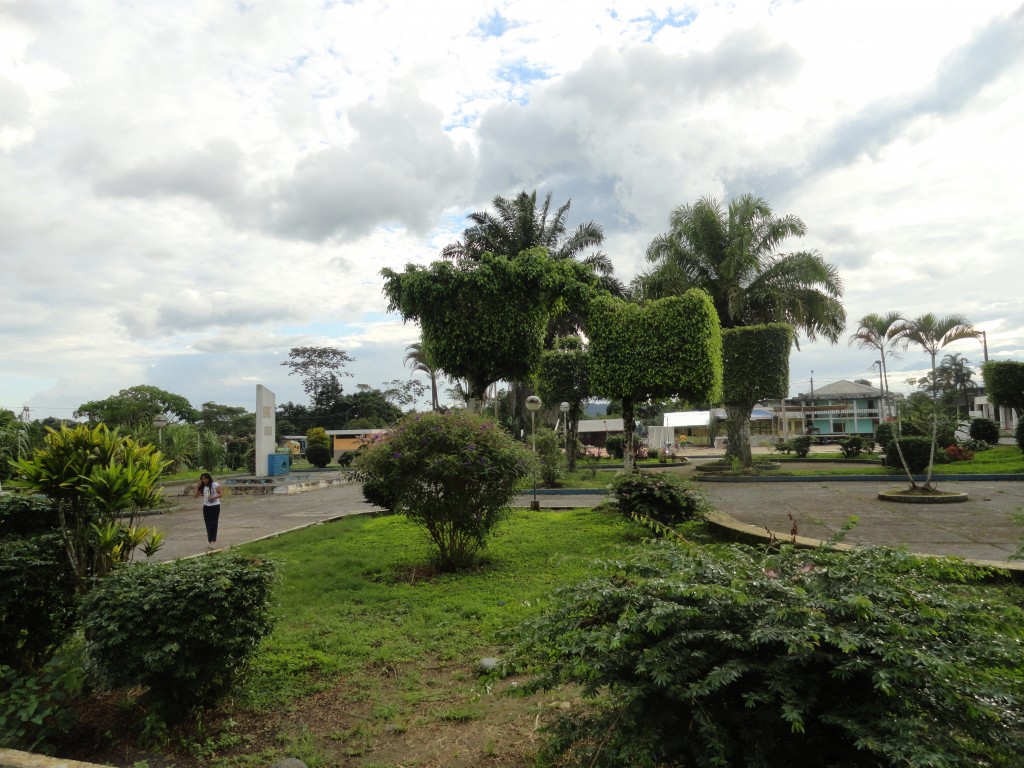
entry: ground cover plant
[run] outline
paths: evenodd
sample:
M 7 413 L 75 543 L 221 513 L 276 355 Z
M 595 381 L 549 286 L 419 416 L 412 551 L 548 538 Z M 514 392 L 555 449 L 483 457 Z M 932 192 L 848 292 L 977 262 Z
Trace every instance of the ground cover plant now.
M 884 768 L 900 766 L 1018 766 L 1024 747 L 1024 650 L 1020 642 L 1021 606 L 966 586 L 986 578 L 986 572 L 958 562 L 919 558 L 898 550 L 867 548 L 848 554 L 824 550 L 800 551 L 787 547 L 772 555 L 744 547 L 705 548 L 665 541 L 608 563 L 604 574 L 560 592 L 542 614 L 511 635 L 519 642 L 507 669 L 537 675 L 524 691 L 579 686 L 593 706 L 561 713 L 548 744 L 548 756 L 576 766 L 713 766 L 841 768 Z

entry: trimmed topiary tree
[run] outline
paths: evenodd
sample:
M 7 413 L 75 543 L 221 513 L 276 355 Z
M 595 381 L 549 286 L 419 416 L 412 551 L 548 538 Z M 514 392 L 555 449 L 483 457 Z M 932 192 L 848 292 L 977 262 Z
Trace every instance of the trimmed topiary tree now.
M 587 318 L 587 334 L 590 340 L 590 375 L 593 394 L 622 401 L 625 439 L 624 463 L 627 471 L 634 470 L 636 454 L 634 404 L 649 398 L 681 397 L 692 400 L 717 402 L 721 395 L 722 367 L 722 337 L 717 313 L 706 292 L 692 289 L 681 296 L 674 296 L 639 305 L 608 297 L 600 297 L 591 302 Z
M 472 565 L 495 527 L 505 516 L 521 479 L 527 476 L 533 466 L 533 455 L 492 422 L 466 412 L 416 414 L 405 417 L 385 436 L 360 451 L 353 466 L 361 476 L 386 489 L 392 501 L 392 508 L 423 528 L 437 548 L 437 559 L 440 570 L 455 570 Z
M 543 352 L 540 361 L 537 393 L 546 404 L 568 402 L 570 407 L 566 415 L 569 446 L 576 445 L 579 419 L 582 412 L 584 402 L 590 394 L 590 357 L 579 336 L 563 336 L 555 339 L 554 348 Z M 570 450 L 566 458 L 569 472 L 575 471 L 577 452 Z
M 307 460 L 314 466 L 318 468 L 325 468 L 330 462 L 332 457 L 331 450 L 327 447 L 318 443 L 315 443 L 307 446 L 305 455 Z
M 997 424 L 990 419 L 984 418 L 976 418 L 971 421 L 969 428 L 969 435 L 972 440 L 980 440 L 993 445 L 998 444 L 999 438 L 999 428 Z
M 783 323 L 722 329 L 723 380 L 723 401 L 727 414 L 728 447 L 726 456 L 738 458 L 747 469 L 753 466 L 750 444 L 750 417 L 755 404 L 766 399 L 782 399 L 788 396 L 789 378 L 789 357 L 792 344 L 792 328 Z
M 982 375 L 984 379 L 986 394 L 992 404 L 999 407 L 1006 407 L 1014 410 L 1019 420 L 1024 418 L 1024 362 L 1016 361 L 986 361 L 982 366 Z
M 907 471 L 913 474 L 921 474 L 928 468 L 932 455 L 932 443 L 931 438 L 920 436 L 902 437 L 889 443 L 885 455 L 886 466 L 893 467 L 901 467 L 901 460 L 897 444 L 902 451 L 903 463 Z
M 639 472 L 619 473 L 613 480 L 610 487 L 620 512 L 631 517 L 639 516 L 649 518 L 666 525 L 674 525 L 685 521 L 703 518 L 708 505 L 701 494 L 679 475 L 669 472 Z

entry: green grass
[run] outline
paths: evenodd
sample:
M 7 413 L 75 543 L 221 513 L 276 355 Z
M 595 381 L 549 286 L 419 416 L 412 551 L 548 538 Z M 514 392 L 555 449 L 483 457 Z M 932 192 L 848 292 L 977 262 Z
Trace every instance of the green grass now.
M 400 516 L 352 517 L 244 547 L 246 551 L 278 562 L 282 581 L 276 592 L 278 624 L 271 638 L 265 643 L 244 689 L 246 705 L 260 710 L 281 706 L 300 694 L 311 692 L 343 675 L 352 685 L 351 696 L 369 696 L 374 678 L 381 669 L 396 669 L 425 658 L 471 667 L 493 647 L 495 632 L 524 618 L 557 587 L 583 578 L 594 566 L 595 559 L 613 554 L 625 541 L 641 539 L 643 531 L 619 516 L 595 510 L 576 510 L 561 513 L 516 511 L 485 549 L 486 561 L 477 570 L 459 574 L 435 574 L 430 564 L 432 549 L 422 532 Z M 404 687 L 411 693 L 418 687 L 415 673 Z
M 1000 445 L 988 451 L 975 453 L 974 458 L 968 461 L 956 462 L 935 465 L 933 474 L 937 476 L 959 474 L 1024 474 L 1024 454 L 1015 446 Z M 828 465 L 823 463 L 821 469 L 805 470 L 788 470 L 784 459 L 782 466 L 775 474 L 798 476 L 823 476 L 860 475 L 897 476 L 905 474 L 901 468 L 882 467 L 879 462 L 879 457 L 875 456 L 871 462 L 863 465 L 855 464 Z

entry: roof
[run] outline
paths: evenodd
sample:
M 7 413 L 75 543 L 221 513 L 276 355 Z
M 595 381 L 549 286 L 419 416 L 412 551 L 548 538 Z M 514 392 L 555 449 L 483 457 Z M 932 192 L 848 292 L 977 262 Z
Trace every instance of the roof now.
M 710 424 L 711 411 L 687 411 L 685 412 L 677 412 L 665 413 L 663 416 L 663 427 L 706 427 Z
M 811 398 L 809 393 L 803 393 L 799 394 L 800 399 L 841 398 L 853 399 L 862 398 L 878 398 L 882 396 L 882 391 L 875 387 L 846 380 L 840 380 L 813 390 L 813 398 Z
M 578 433 L 622 432 L 624 429 L 624 422 L 622 418 L 608 418 L 606 419 L 601 419 L 579 420 L 577 429 Z

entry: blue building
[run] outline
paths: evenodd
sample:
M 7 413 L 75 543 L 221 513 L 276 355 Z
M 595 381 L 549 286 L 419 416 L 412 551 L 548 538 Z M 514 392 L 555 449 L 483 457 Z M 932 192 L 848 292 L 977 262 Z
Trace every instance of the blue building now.
M 897 402 L 903 399 L 903 394 L 889 392 L 887 398 L 879 388 L 845 379 L 815 389 L 810 393 L 800 393 L 797 397 L 787 401 L 787 416 L 791 418 L 799 414 L 804 427 L 803 431 L 823 436 L 842 438 L 853 435 L 872 437 L 879 423 L 895 419 Z

